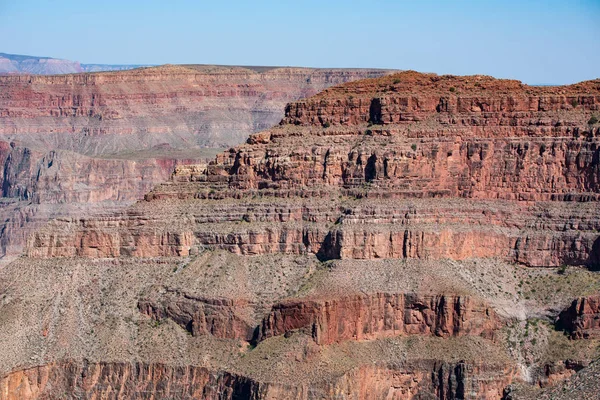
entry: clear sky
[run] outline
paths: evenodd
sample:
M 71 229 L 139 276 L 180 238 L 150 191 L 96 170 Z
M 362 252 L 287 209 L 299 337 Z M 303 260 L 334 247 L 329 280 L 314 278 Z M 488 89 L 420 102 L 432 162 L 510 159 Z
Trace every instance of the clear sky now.
M 373 67 L 407 69 L 444 74 L 486 74 L 504 78 L 513 78 L 534 84 L 562 84 L 600 77 L 600 0 L 436 0 L 272 0 L 266 1 L 134 0 L 0 0 L 0 52 L 64 58 L 89 63 L 138 64 L 191 63 L 241 65 L 282 65 L 324 67 Z

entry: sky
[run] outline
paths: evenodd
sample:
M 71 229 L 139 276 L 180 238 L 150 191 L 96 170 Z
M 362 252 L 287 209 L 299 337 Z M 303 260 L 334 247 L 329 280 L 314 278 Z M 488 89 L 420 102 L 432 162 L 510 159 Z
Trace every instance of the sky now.
M 0 0 L 0 52 L 70 59 L 86 63 L 127 64 L 198 64 L 388 68 L 460 75 L 481 74 L 517 79 L 530 84 L 566 84 L 600 77 L 600 0 L 445 0 L 293 0 L 244 1 L 162 0 Z

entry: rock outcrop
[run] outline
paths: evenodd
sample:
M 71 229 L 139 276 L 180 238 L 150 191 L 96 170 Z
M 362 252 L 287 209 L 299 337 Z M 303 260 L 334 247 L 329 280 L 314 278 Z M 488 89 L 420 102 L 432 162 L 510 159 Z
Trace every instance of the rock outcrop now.
M 560 313 L 557 322 L 557 328 L 566 330 L 569 333 L 571 338 L 576 339 L 600 338 L 600 295 L 592 295 L 594 296 L 581 297 L 574 300 L 571 305 Z
M 244 301 L 224 298 L 218 299 L 204 298 L 183 293 L 165 291 L 164 295 L 156 294 L 151 298 L 142 299 L 138 303 L 138 307 L 141 312 L 160 322 L 163 318 L 169 318 L 195 336 L 202 335 L 210 335 L 221 338 L 239 339 L 249 341 L 253 339 L 255 329 L 244 318 L 244 314 L 249 314 L 251 305 Z
M 560 317 L 587 332 L 589 355 L 578 351 L 567 338 L 533 317 L 553 315 L 579 293 L 551 267 L 570 266 L 574 287 L 595 294 L 600 283 L 586 268 L 600 262 L 600 131 L 594 115 L 600 113 L 600 80 L 561 87 L 533 87 L 488 77 L 456 77 L 406 72 L 338 86 L 310 98 L 290 103 L 280 125 L 250 136 L 246 143 L 216 156 L 213 161 L 177 166 L 169 182 L 157 186 L 133 206 L 112 214 L 58 218 L 28 238 L 26 255 L 0 271 L 0 293 L 6 293 L 6 323 L 0 324 L 0 340 L 24 325 L 23 343 L 0 365 L 9 375 L 4 382 L 43 382 L 23 377 L 22 369 L 42 365 L 55 383 L 69 379 L 79 396 L 111 398 L 117 389 L 125 396 L 230 398 L 453 399 L 498 399 L 509 396 L 509 383 L 552 384 L 580 368 L 567 360 L 588 361 L 597 356 L 593 332 L 596 309 L 588 299 L 579 301 Z M 83 95 L 73 118 L 110 110 L 109 104 L 97 108 Z M 82 374 L 83 364 L 60 361 L 69 358 L 93 360 L 90 373 Z M 27 186 L 11 185 L 8 190 L 35 195 Z M 157 70 L 132 73 L 160 81 Z M 35 273 L 41 278 L 31 289 L 26 284 Z M 185 81 L 193 75 L 187 68 L 178 79 Z M 54 383 L 36 393 L 65 387 Z M 165 105 L 159 95 L 154 102 L 159 110 Z M 110 73 L 93 79 L 115 79 Z M 102 377 L 85 384 L 86 376 Z
M 26 237 L 50 217 L 93 215 L 99 210 L 109 211 L 124 207 L 139 199 L 157 184 L 166 181 L 176 165 L 203 162 L 217 151 L 205 147 L 224 146 L 244 141 L 250 133 L 271 126 L 281 119 L 285 103 L 316 92 L 331 85 L 361 78 L 380 76 L 388 72 L 381 70 L 320 70 L 297 68 L 256 68 L 193 66 L 167 66 L 132 71 L 44 76 L 30 75 L 0 76 L 0 158 L 2 197 L 10 198 L 10 206 L 0 209 L 5 223 L 0 224 L 1 256 L 20 254 Z M 43 59 L 49 64 L 61 60 Z M 18 62 L 26 63 L 29 59 L 21 57 Z M 14 199 L 26 202 L 17 206 Z M 57 206 L 45 205 L 62 204 L 59 211 Z M 22 214 L 32 215 L 27 220 Z
M 443 337 L 467 335 L 481 335 L 492 338 L 495 330 L 499 329 L 501 325 L 493 310 L 468 297 L 452 296 L 426 296 L 380 293 L 370 295 L 360 295 L 322 300 L 290 300 L 274 305 L 268 316 L 264 319 L 260 328 L 259 340 L 287 333 L 293 330 L 300 329 L 306 330 L 318 344 L 328 344 L 348 340 L 364 340 L 402 335 L 434 335 Z
M 260 382 L 248 377 L 224 371 L 212 371 L 202 367 L 136 363 L 79 363 L 71 361 L 37 367 L 12 373 L 0 380 L 0 400 L 31 400 L 45 398 L 55 398 L 154 399 L 174 398 L 181 399 L 284 399 L 305 400 L 325 398 L 348 399 L 403 399 L 424 398 L 457 399 L 475 397 L 479 399 L 500 399 L 505 384 L 509 383 L 514 372 L 502 365 L 488 366 L 459 362 L 454 364 L 431 361 L 419 361 L 409 365 L 367 366 L 349 372 L 331 381 L 318 382 L 310 385 L 299 382 L 294 385 L 271 382 Z
M 514 81 L 503 81 L 485 77 L 443 77 L 406 72 L 398 75 L 332 88 L 314 97 L 290 105 L 280 126 L 252 136 L 247 143 L 220 155 L 207 166 L 179 170 L 169 185 L 163 185 L 145 197 L 147 201 L 158 205 L 171 200 L 191 200 L 199 209 L 188 208 L 185 230 L 178 230 L 155 219 L 143 229 L 129 229 L 140 221 L 125 215 L 116 223 L 86 221 L 83 228 L 72 225 L 64 236 L 39 234 L 28 247 L 30 256 L 153 256 L 188 255 L 195 248 L 227 249 L 240 254 L 302 253 L 313 252 L 323 258 L 444 258 L 495 257 L 532 266 L 594 265 L 600 258 L 598 201 L 600 197 L 599 126 L 587 122 L 600 106 L 600 82 L 592 81 L 565 87 L 528 87 Z M 250 206 L 227 212 L 209 200 L 245 198 Z M 237 218 L 250 223 L 247 228 L 226 225 Z M 90 226 L 110 226 L 110 230 L 90 232 Z M 299 207 L 283 206 L 292 198 L 298 199 Z M 207 220 L 203 215 L 208 207 L 214 208 Z M 85 247 L 86 238 L 99 243 Z M 274 209 L 264 209 L 267 197 Z M 254 224 L 274 220 L 277 224 Z

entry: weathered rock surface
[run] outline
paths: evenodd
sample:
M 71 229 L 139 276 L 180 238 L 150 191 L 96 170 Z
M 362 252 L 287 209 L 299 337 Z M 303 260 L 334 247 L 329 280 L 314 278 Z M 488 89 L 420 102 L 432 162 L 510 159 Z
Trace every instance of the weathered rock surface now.
M 45 76 L 27 75 L 0 76 L 0 158 L 2 197 L 10 198 L 10 205 L 0 211 L 7 222 L 0 225 L 3 255 L 16 255 L 21 251 L 27 236 L 41 225 L 24 221 L 22 214 L 32 214 L 28 220 L 44 222 L 48 214 L 54 217 L 80 215 L 86 204 L 104 202 L 106 212 L 128 205 L 168 178 L 176 165 L 203 162 L 217 152 L 205 147 L 229 145 L 243 141 L 250 133 L 271 126 L 281 119 L 285 103 L 317 92 L 328 86 L 366 77 L 380 76 L 390 71 L 376 70 L 318 70 L 298 68 L 256 68 L 193 66 L 167 66 L 139 70 L 108 73 Z M 48 204 L 77 204 L 62 207 L 60 212 L 34 212 Z M 62 60 L 44 59 L 46 63 L 55 63 Z M 43 206 L 26 209 L 30 203 Z M 92 215 L 94 206 L 90 206 L 87 215 Z M 21 57 L 19 62 L 27 63 L 29 59 Z M 19 205 L 14 199 L 27 201 Z
M 280 127 L 252 136 L 247 143 L 220 155 L 208 165 L 179 170 L 169 185 L 163 185 L 146 196 L 153 209 L 171 201 L 198 204 L 198 212 L 178 210 L 186 222 L 184 230 L 177 230 L 168 217 L 168 226 L 155 218 L 142 229 L 138 218 L 125 215 L 112 222 L 86 221 L 49 236 L 43 232 L 31 241 L 27 254 L 38 257 L 67 256 L 155 256 L 188 255 L 197 246 L 249 254 L 314 252 L 323 258 L 443 258 L 496 257 L 533 266 L 594 265 L 600 260 L 599 226 L 600 172 L 599 127 L 586 122 L 599 107 L 600 82 L 592 81 L 564 87 L 529 87 L 514 81 L 504 81 L 486 77 L 443 77 L 406 72 L 393 76 L 335 87 L 315 97 L 290 104 Z M 230 211 L 220 210 L 209 200 L 241 199 L 253 206 Z M 391 119 L 372 114 L 374 109 L 382 115 L 402 115 L 407 111 L 412 117 Z M 247 228 L 229 225 L 237 219 L 249 223 Z M 211 218 L 197 215 L 212 206 Z M 297 199 L 298 207 L 291 210 L 288 199 Z M 424 198 L 458 200 L 425 202 Z
M 577 339 L 600 338 L 600 295 L 593 295 L 595 296 L 581 297 L 574 300 L 570 306 L 561 312 L 557 321 L 557 325 L 560 329 L 564 329 L 569 332 L 572 339 Z
M 203 146 L 224 147 L 244 141 L 250 133 L 271 127 L 281 119 L 286 102 L 312 95 L 329 86 L 363 78 L 381 76 L 392 71 L 372 70 L 287 68 L 258 68 L 203 66 L 186 66 L 164 66 L 127 71 L 49 76 L 14 75 L 0 77 L 0 134 L 16 138 L 23 138 L 40 143 L 51 143 L 53 148 L 64 148 L 88 154 L 102 154 L 144 149 L 165 143 L 180 149 Z
M 150 298 L 141 299 L 137 304 L 140 311 L 158 321 L 168 317 L 195 336 L 208 334 L 220 338 L 242 339 L 248 341 L 252 340 L 254 335 L 254 329 L 249 322 L 244 319 L 244 314 L 248 314 L 251 307 L 246 301 L 227 299 L 227 298 L 218 299 L 204 298 L 190 295 L 185 293 L 172 292 L 166 291 L 165 295 L 155 294 L 154 299 Z
M 260 329 L 259 340 L 278 335 L 285 334 L 293 330 L 302 329 L 306 330 L 318 344 L 328 344 L 348 340 L 365 340 L 383 337 L 414 334 L 421 335 L 434 335 L 443 337 L 467 335 L 482 335 L 491 338 L 501 325 L 493 310 L 468 297 L 452 296 L 420 296 L 412 294 L 403 295 L 383 293 L 370 295 L 360 295 L 322 300 L 291 300 L 274 305 L 270 313 L 263 321 Z
M 212 161 L 177 168 L 170 182 L 158 186 L 132 207 L 110 215 L 60 218 L 29 237 L 26 256 L 0 271 L 0 290 L 6 291 L 6 323 L 0 325 L 0 341 L 18 326 L 26 326 L 22 342 L 0 365 L 7 373 L 71 358 L 104 363 L 184 366 L 183 379 L 191 383 L 193 365 L 221 398 L 378 398 L 501 399 L 508 384 L 519 382 L 551 384 L 578 369 L 567 360 L 584 363 L 597 356 L 596 339 L 590 337 L 582 353 L 548 323 L 573 297 L 596 293 L 600 280 L 582 267 L 595 266 L 600 260 L 599 130 L 592 116 L 600 110 L 600 81 L 592 81 L 564 87 L 533 87 L 487 77 L 445 77 L 407 72 L 391 76 L 343 85 L 289 105 L 280 125 L 251 136 L 246 143 L 219 155 Z M 117 372 L 116 382 L 131 378 L 133 385 L 164 387 L 160 380 Z M 25 292 L 19 283 L 38 270 L 48 273 Z M 173 396 L 207 388 L 205 384 L 173 385 Z M 244 392 L 233 396 L 237 379 L 244 380 Z M 549 267 L 569 265 L 563 276 Z M 60 293 L 52 312 L 46 304 Z
M 77 363 L 72 361 L 41 366 L 12 373 L 0 381 L 0 400 L 28 400 L 49 398 L 158 399 L 170 398 L 185 399 L 287 399 L 305 400 L 325 398 L 348 399 L 407 399 L 428 398 L 451 399 L 473 398 L 484 399 L 499 399 L 503 388 L 510 380 L 514 372 L 502 366 L 485 366 L 460 362 L 454 364 L 431 361 L 420 361 L 408 365 L 366 366 L 349 372 L 330 381 L 307 384 L 287 385 L 275 382 L 261 382 L 232 373 L 211 371 L 205 368 L 189 366 L 182 367 L 159 364 L 129 363 Z

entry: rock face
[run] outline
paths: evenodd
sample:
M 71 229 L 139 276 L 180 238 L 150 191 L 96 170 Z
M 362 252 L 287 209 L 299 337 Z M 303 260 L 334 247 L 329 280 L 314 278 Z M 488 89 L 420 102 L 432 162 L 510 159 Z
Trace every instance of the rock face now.
M 29 237 L 25 256 L 1 269 L 0 342 L 21 331 L 19 344 L 0 362 L 9 396 L 26 387 L 35 399 L 54 395 L 54 389 L 82 397 L 183 398 L 320 399 L 498 399 L 509 396 L 504 387 L 515 382 L 550 384 L 568 376 L 598 354 L 594 336 L 586 342 L 589 355 L 578 351 L 567 338 L 531 317 L 556 314 L 580 290 L 592 293 L 600 283 L 588 270 L 600 262 L 600 136 L 594 117 L 600 110 L 600 80 L 562 87 L 533 87 L 488 77 L 452 77 L 407 72 L 333 87 L 311 98 L 290 103 L 280 125 L 250 136 L 246 143 L 219 154 L 211 161 L 177 166 L 171 180 L 156 187 L 131 207 L 108 214 L 57 219 Z M 588 299 L 560 318 L 590 331 L 597 311 Z M 83 93 L 73 119 L 100 112 L 106 122 L 116 96 L 97 107 Z M 6 190 L 35 198 L 34 186 L 10 184 Z M 583 279 L 565 280 L 550 267 L 573 265 L 568 272 Z M 187 82 L 193 75 L 202 89 L 204 82 L 188 69 L 182 70 L 177 82 Z M 160 69 L 132 73 L 160 82 Z M 156 116 L 169 109 L 159 95 L 155 98 Z M 238 87 L 227 96 L 248 95 L 248 87 Z M 107 135 L 118 132 L 119 122 L 109 122 Z M 113 74 L 98 74 L 95 79 L 113 79 Z M 123 116 L 129 123 L 138 118 L 132 113 Z M 293 75 L 291 71 L 260 71 Z
M 0 134 L 18 138 L 23 137 L 38 143 L 51 143 L 52 147 L 73 150 L 87 154 L 115 153 L 149 148 L 166 143 L 174 148 L 213 147 L 224 147 L 240 143 L 246 139 L 249 133 L 268 128 L 280 121 L 285 103 L 316 93 L 329 86 L 363 78 L 381 76 L 392 71 L 376 70 L 350 70 L 290 68 L 256 68 L 205 66 L 164 66 L 126 71 L 54 76 L 31 76 L 25 75 L 0 77 Z
M 593 295 L 595 296 L 581 297 L 573 301 L 571 305 L 560 313 L 557 323 L 559 328 L 567 330 L 570 334 L 571 338 L 576 339 L 600 338 L 600 295 Z
M 253 326 L 248 319 L 253 305 L 241 300 L 203 298 L 163 289 L 163 295 L 155 294 L 138 302 L 139 311 L 158 321 L 168 317 L 193 335 L 211 335 L 218 338 L 228 338 L 259 342 L 271 337 L 290 334 L 293 330 L 301 330 L 310 335 L 317 344 L 324 345 L 346 341 L 358 341 L 389 337 L 411 335 L 433 335 L 441 337 L 472 335 L 480 335 L 491 339 L 502 324 L 492 309 L 479 301 L 466 296 L 420 296 L 413 294 L 376 293 L 369 295 L 359 295 L 321 300 L 308 298 L 292 299 L 274 305 L 258 326 Z
M 380 76 L 388 72 L 381 70 L 323 70 L 279 68 L 251 69 L 235 67 L 167 66 L 140 70 L 109 73 L 44 76 L 28 75 L 0 76 L 0 159 L 2 196 L 11 199 L 0 211 L 4 227 L 0 231 L 3 255 L 14 255 L 20 253 L 26 237 L 50 217 L 93 215 L 97 209 L 107 211 L 126 206 L 139 199 L 157 184 L 166 181 L 176 165 L 203 162 L 217 152 L 205 147 L 224 146 L 242 141 L 251 133 L 272 125 L 282 118 L 284 103 L 316 92 L 331 85 L 365 77 Z M 31 61 L 26 57 L 11 57 L 22 64 Z M 55 63 L 61 60 L 43 59 L 48 63 Z M 26 202 L 17 206 L 15 200 Z
M 137 399 L 171 398 L 184 399 L 287 399 L 304 400 L 324 398 L 351 399 L 412 399 L 423 398 L 456 399 L 468 398 L 474 392 L 482 399 L 498 399 L 514 372 L 500 366 L 486 367 L 461 362 L 452 364 L 422 361 L 408 366 L 371 366 L 347 373 L 333 381 L 325 382 L 310 386 L 301 384 L 290 386 L 274 382 L 259 382 L 250 378 L 226 372 L 215 372 L 199 367 L 175 367 L 161 364 L 97 363 L 80 363 L 70 362 L 46 365 L 13 373 L 0 381 L 0 400 L 30 400 L 42 398 L 54 398 L 66 396 L 70 398 Z
M 154 300 L 148 299 L 142 299 L 138 304 L 139 310 L 157 321 L 167 318 L 171 319 L 195 336 L 204 335 L 210 335 L 220 338 L 242 339 L 248 341 L 253 339 L 255 329 L 243 318 L 244 309 L 248 310 L 251 306 L 243 301 L 227 299 L 218 299 L 202 298 L 183 293 L 169 293 Z
M 291 300 L 275 305 L 269 315 L 262 322 L 259 340 L 278 335 L 284 334 L 297 329 L 306 329 L 318 344 L 328 344 L 348 340 L 363 340 L 384 337 L 415 334 L 420 335 L 434 335 L 444 337 L 466 335 L 482 335 L 492 338 L 495 330 L 501 325 L 493 310 L 466 297 L 452 296 L 425 296 L 378 293 L 369 296 L 363 295 L 318 301 Z

